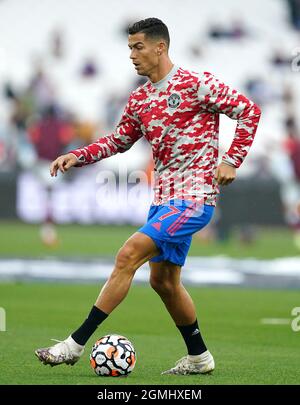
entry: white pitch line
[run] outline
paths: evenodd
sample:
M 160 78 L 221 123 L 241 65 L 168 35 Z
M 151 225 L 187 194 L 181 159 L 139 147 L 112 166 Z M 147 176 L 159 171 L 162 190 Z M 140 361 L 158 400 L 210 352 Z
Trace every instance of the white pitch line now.
M 291 320 L 287 318 L 264 318 L 260 320 L 261 325 L 262 324 L 275 325 L 286 325 L 291 323 Z

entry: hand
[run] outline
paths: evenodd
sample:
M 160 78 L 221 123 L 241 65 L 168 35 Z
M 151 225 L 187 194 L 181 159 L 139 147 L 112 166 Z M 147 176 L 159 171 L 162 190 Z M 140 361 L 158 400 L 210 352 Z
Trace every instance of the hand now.
M 59 170 L 63 173 L 64 173 L 71 167 L 77 164 L 78 162 L 76 156 L 71 153 L 68 153 L 68 154 L 60 156 L 50 164 L 50 173 L 52 177 L 56 177 L 57 175 L 57 171 Z
M 227 185 L 233 182 L 236 176 L 236 168 L 224 162 L 223 162 L 217 167 L 214 178 L 216 179 L 219 185 Z

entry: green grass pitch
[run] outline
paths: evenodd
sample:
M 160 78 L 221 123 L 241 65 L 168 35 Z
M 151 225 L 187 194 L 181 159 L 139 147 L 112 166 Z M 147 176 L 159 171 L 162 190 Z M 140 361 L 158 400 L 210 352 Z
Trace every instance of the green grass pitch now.
M 39 226 L 16 222 L 0 222 L 0 257 L 28 257 L 61 256 L 81 257 L 90 256 L 114 256 L 122 245 L 138 228 L 133 226 L 107 226 L 95 225 L 91 226 L 69 225 L 61 225 L 57 227 L 59 239 L 59 245 L 52 247 L 45 247 L 41 242 L 39 236 Z M 291 231 L 286 228 L 259 229 L 256 240 L 251 244 L 242 244 L 235 231 L 226 242 L 217 242 L 205 243 L 196 236 L 194 236 L 191 248 L 189 252 L 189 256 L 206 256 L 225 255 L 238 258 L 249 257 L 254 257 L 264 259 L 270 259 L 276 257 L 296 256 L 299 255 L 299 251 L 294 245 Z
M 97 296 L 100 286 L 96 285 L 36 284 L 9 283 L 0 285 L 0 307 L 6 308 L 7 332 L 0 332 L 1 349 L 0 354 L 0 384 L 83 384 L 134 385 L 153 384 L 157 385 L 180 384 L 192 385 L 221 384 L 300 384 L 299 365 L 300 357 L 299 346 L 300 332 L 293 332 L 290 325 L 264 325 L 259 322 L 263 318 L 291 318 L 291 309 L 299 305 L 299 293 L 295 291 L 256 290 L 216 288 L 188 288 L 197 306 L 201 329 L 209 348 L 215 357 L 216 369 L 212 375 L 184 376 L 161 376 L 160 372 L 172 366 L 176 360 L 185 354 L 185 347 L 178 332 L 158 298 L 149 286 L 134 285 L 125 301 L 115 310 L 89 341 L 83 358 L 73 367 L 63 365 L 51 368 L 40 364 L 34 354 L 34 349 L 52 344 L 50 338 L 63 339 L 82 322 Z M 115 333 L 127 336 L 134 344 L 137 354 L 137 364 L 131 375 L 125 378 L 99 377 L 91 370 L 88 359 L 91 346 L 96 339 L 107 333 Z

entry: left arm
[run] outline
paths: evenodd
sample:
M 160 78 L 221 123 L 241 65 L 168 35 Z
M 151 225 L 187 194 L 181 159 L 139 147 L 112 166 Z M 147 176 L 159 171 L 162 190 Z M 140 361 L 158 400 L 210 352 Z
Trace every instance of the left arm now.
M 246 97 L 218 80 L 212 74 L 205 72 L 201 79 L 198 95 L 200 101 L 208 111 L 215 113 L 221 113 L 225 114 L 232 119 L 237 120 L 237 124 L 233 141 L 229 149 L 222 157 L 222 163 L 217 167 L 216 176 L 219 184 L 228 184 L 234 180 L 235 176 L 235 168 L 239 168 L 247 155 L 254 139 L 261 113 L 260 108 L 254 103 Z

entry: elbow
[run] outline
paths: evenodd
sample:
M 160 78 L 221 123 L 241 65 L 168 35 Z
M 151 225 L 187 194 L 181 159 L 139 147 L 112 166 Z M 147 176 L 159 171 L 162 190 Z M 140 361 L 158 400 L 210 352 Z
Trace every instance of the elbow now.
M 253 107 L 254 111 L 254 115 L 258 116 L 259 117 L 261 116 L 262 112 L 260 107 L 256 104 L 255 103 Z

